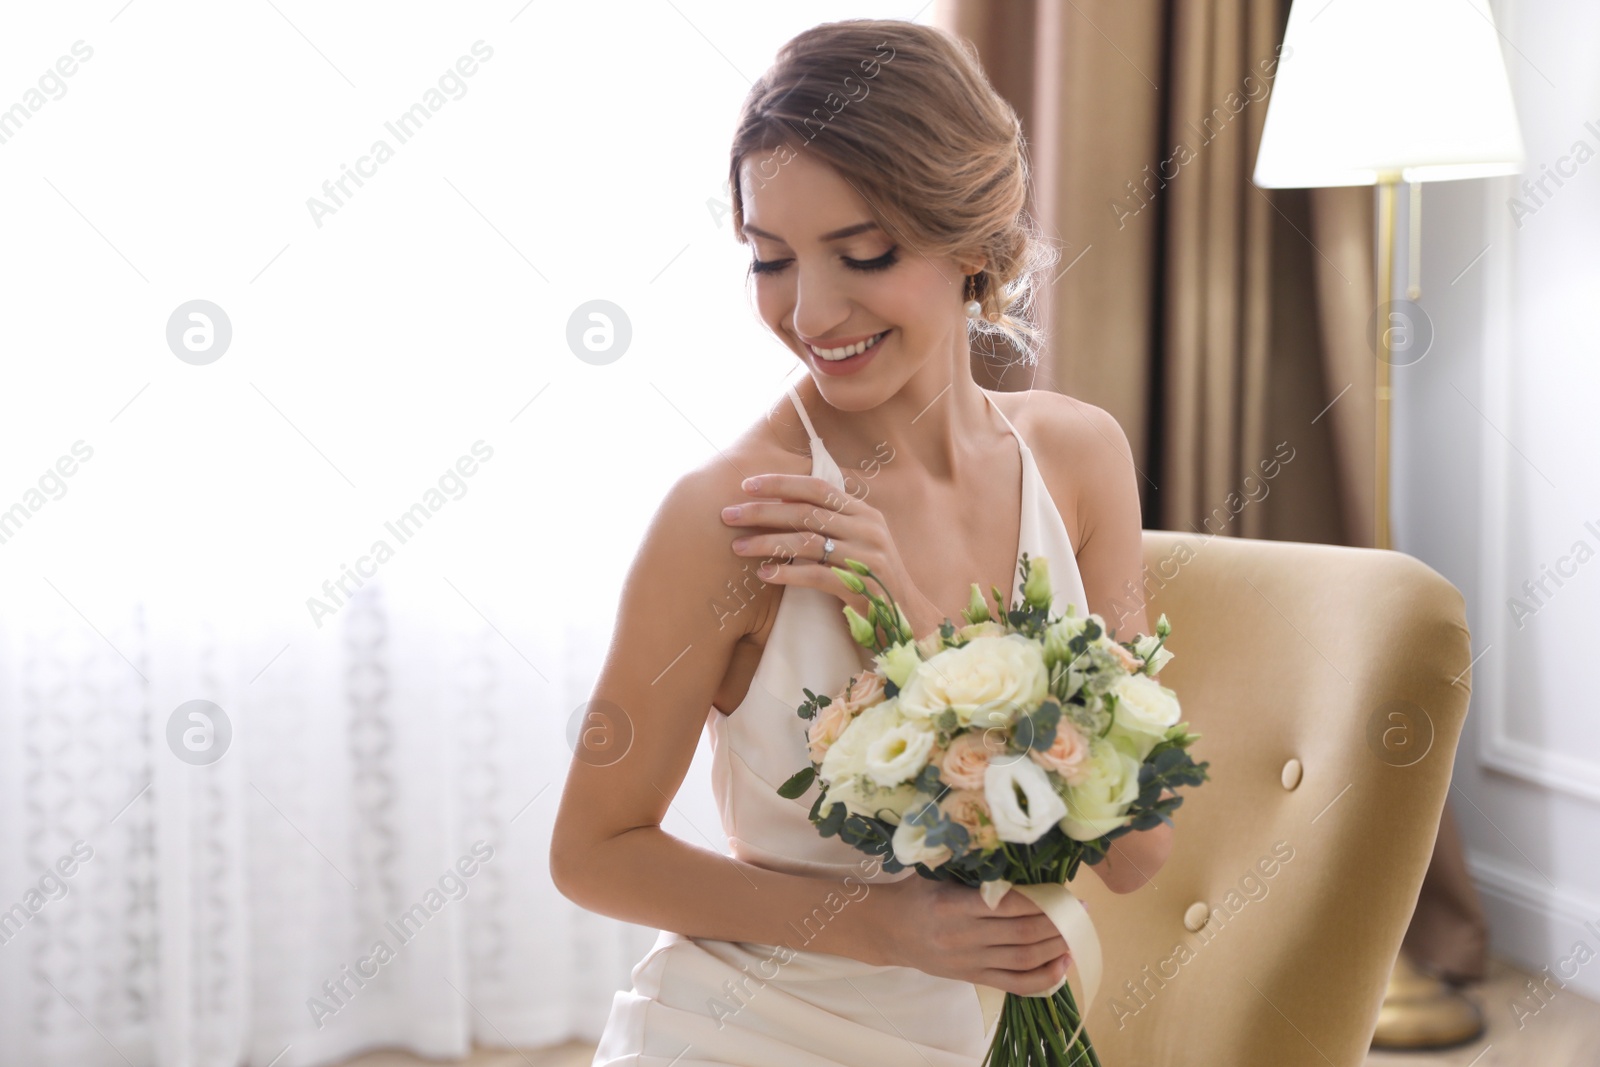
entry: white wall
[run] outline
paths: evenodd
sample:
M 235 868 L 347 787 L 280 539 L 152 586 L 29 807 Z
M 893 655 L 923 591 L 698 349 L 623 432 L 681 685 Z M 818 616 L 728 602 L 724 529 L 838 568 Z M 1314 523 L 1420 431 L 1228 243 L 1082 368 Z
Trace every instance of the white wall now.
M 1543 975 L 1558 997 L 1562 988 L 1600 999 L 1600 717 L 1596 713 L 1593 643 L 1600 611 L 1600 420 L 1600 345 L 1595 336 L 1600 280 L 1600 7 L 1553 0 L 1501 0 L 1493 5 L 1529 159 L 1523 175 L 1514 178 L 1436 183 L 1423 187 L 1420 302 L 1437 332 L 1425 358 L 1393 372 L 1395 546 L 1428 562 L 1464 591 L 1472 634 L 1473 694 L 1450 797 L 1490 917 L 1491 951 Z M 1487 1004 L 1492 1023 L 1536 1024 L 1532 994 L 1520 1002 Z M 1397 289 L 1405 285 L 1406 199 L 1402 186 Z M 1535 598 L 1523 588 L 1555 569 L 1567 571 Z M 1569 174 L 1530 193 L 1522 187 L 1558 169 Z M 1534 612 L 1514 611 L 1516 599 Z

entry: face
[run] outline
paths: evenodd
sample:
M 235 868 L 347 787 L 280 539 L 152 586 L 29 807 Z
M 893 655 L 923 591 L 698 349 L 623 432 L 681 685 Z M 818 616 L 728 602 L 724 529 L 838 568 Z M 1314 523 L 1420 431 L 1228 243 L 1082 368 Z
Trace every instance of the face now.
M 869 409 L 895 393 L 920 369 L 927 365 L 943 376 L 967 359 L 968 345 L 963 307 L 963 270 L 952 259 L 928 259 L 876 224 L 867 202 L 839 173 L 807 151 L 782 148 L 748 154 L 739 167 L 746 233 L 751 242 L 758 309 L 765 323 L 810 370 L 832 405 L 850 410 Z

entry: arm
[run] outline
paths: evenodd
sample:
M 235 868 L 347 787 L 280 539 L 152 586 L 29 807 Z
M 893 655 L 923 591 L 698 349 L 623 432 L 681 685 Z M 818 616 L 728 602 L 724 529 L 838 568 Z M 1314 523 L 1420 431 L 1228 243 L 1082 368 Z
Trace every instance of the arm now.
M 1102 408 L 1066 397 L 1077 413 L 1062 418 L 1059 431 L 1071 439 L 1064 446 L 1075 459 L 1075 469 L 1079 472 L 1077 506 L 1081 529 L 1076 558 L 1091 612 L 1098 613 L 1119 640 L 1151 632 L 1143 598 L 1142 516 L 1137 474 L 1130 445 L 1118 421 Z M 1150 830 L 1129 832 L 1114 840 L 1104 860 L 1091 867 L 1112 892 L 1125 893 L 1139 889 L 1160 870 L 1171 849 L 1173 827 L 1164 823 Z
M 1164 864 L 1172 847 L 1173 826 L 1163 823 L 1149 830 L 1131 832 L 1112 841 L 1106 856 L 1100 863 L 1090 867 L 1110 890 L 1116 893 L 1128 893 L 1140 888 L 1155 875 Z
M 737 472 L 720 463 L 680 478 L 658 511 L 624 582 L 612 643 L 590 699 L 609 703 L 622 735 L 631 727 L 631 739 L 621 757 L 580 748 L 571 764 L 552 834 L 549 858 L 552 880 L 565 896 L 589 910 L 636 924 L 698 937 L 791 946 L 879 963 L 875 926 L 864 917 L 869 887 L 863 882 L 811 878 L 767 870 L 674 837 L 660 826 L 691 762 L 719 683 L 740 637 L 756 630 L 773 597 L 748 595 L 761 587 L 749 560 L 734 555 L 719 509 L 740 496 Z M 797 937 L 797 926 L 813 936 Z M 737 601 L 728 590 L 743 590 Z

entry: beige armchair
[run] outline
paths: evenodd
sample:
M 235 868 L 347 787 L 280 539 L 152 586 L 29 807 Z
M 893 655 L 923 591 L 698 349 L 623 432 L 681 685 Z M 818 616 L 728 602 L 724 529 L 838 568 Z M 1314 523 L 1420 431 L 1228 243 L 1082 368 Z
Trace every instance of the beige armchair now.
M 1163 611 L 1173 625 L 1172 660 L 1159 677 L 1178 694 L 1198 741 L 1191 754 L 1209 762 L 1210 781 L 1193 790 L 1175 815 L 1174 849 L 1155 881 L 1126 896 L 1111 893 L 1085 871 L 1073 882 L 1101 935 L 1105 971 L 1087 1026 L 1105 1067 L 1358 1067 L 1365 1058 L 1387 982 L 1429 863 L 1470 693 L 1470 644 L 1461 593 L 1430 567 L 1400 552 L 1149 530 L 1143 536 L 1151 626 Z

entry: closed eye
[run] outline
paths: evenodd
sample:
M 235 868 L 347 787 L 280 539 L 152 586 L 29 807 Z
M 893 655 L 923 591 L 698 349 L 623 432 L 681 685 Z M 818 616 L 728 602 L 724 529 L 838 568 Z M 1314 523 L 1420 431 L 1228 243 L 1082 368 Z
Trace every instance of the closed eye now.
M 898 246 L 894 246 L 882 255 L 871 260 L 861 261 L 845 258 L 844 261 L 849 268 L 860 271 L 868 272 L 886 269 L 898 261 Z
M 898 246 L 895 246 L 882 255 L 871 260 L 862 261 L 846 257 L 841 257 L 847 268 L 862 272 L 870 272 L 884 270 L 898 262 Z M 775 273 L 785 269 L 793 260 L 789 259 L 766 261 L 754 259 L 751 264 L 751 271 L 760 274 Z

